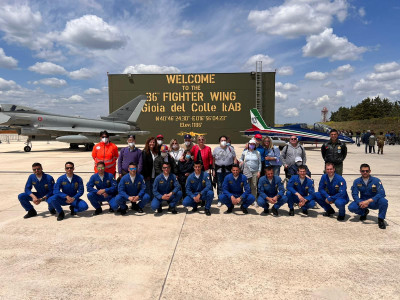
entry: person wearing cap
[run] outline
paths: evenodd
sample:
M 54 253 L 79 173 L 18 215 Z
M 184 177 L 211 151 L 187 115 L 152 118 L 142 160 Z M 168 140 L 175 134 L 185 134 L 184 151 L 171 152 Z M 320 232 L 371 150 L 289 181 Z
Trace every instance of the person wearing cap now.
M 337 175 L 342 175 L 343 171 L 343 162 L 347 155 L 347 148 L 346 144 L 338 140 L 338 132 L 335 128 L 330 131 L 330 140 L 324 143 L 321 147 L 321 153 L 325 163 L 329 162 L 334 164 L 335 169 Z
M 150 200 L 150 196 L 145 192 L 146 187 L 145 182 L 143 176 L 137 173 L 138 167 L 136 163 L 132 162 L 128 164 L 129 173 L 123 176 L 118 186 L 118 195 L 114 199 L 116 200 L 109 202 L 113 209 L 117 211 L 119 206 L 121 215 L 125 215 L 128 208 L 126 204 L 127 202 L 131 202 L 132 204 L 131 208 L 139 213 L 143 213 L 143 209 Z
M 315 196 L 314 181 L 306 175 L 306 166 L 301 165 L 297 167 L 298 171 L 298 174 L 291 177 L 287 185 L 287 191 L 286 195 L 288 199 L 289 212 L 289 216 L 294 216 L 294 203 L 297 203 L 302 210 L 303 214 L 308 215 L 308 209 L 312 208 L 316 205 L 314 200 Z
M 192 140 L 192 136 L 190 134 L 186 134 L 185 136 L 184 134 L 184 144 L 183 148 L 184 150 L 188 150 L 191 151 L 194 145 L 194 144 Z
M 290 137 L 289 144 L 288 144 L 283 148 L 281 152 L 281 156 L 282 164 L 283 164 L 286 177 L 288 176 L 288 171 L 289 167 L 295 164 L 295 158 L 297 157 L 301 157 L 303 165 L 304 164 L 306 164 L 306 153 L 304 147 L 299 143 L 298 138 L 294 135 Z
M 107 131 L 100 131 L 100 137 L 101 141 L 93 147 L 92 154 L 94 161 L 94 170 L 97 174 L 97 163 L 101 161 L 105 162 L 105 171 L 114 175 L 115 177 L 116 171 L 116 166 L 119 155 L 117 146 L 109 141 L 109 135 Z
M 176 207 L 178 201 L 182 198 L 182 194 L 180 186 L 177 179 L 175 175 L 171 173 L 171 164 L 168 162 L 163 162 L 162 167 L 162 173 L 156 177 L 153 186 L 153 193 L 154 197 L 151 203 L 151 208 L 158 213 L 162 213 L 162 202 L 166 200 L 169 205 L 168 211 L 172 212 L 173 214 L 177 214 Z
M 304 164 L 303 163 L 302 158 L 298 156 L 298 157 L 295 158 L 295 164 L 292 165 L 288 168 L 287 177 L 289 179 L 292 177 L 290 176 L 296 175 L 298 174 L 298 170 L 299 166 L 304 166 L 306 169 L 306 177 L 307 175 L 310 179 L 311 177 L 311 173 L 307 166 Z
M 211 171 L 213 164 L 213 158 L 212 154 L 211 149 L 210 147 L 205 145 L 205 138 L 203 135 L 199 135 L 197 139 L 198 144 L 193 146 L 191 150 L 191 153 L 194 158 L 193 159 L 195 162 L 198 161 L 202 163 L 203 167 L 203 171 L 208 171 L 208 173 L 211 173 Z
M 90 178 L 86 185 L 88 193 L 87 197 L 90 202 L 95 209 L 94 215 L 98 215 L 102 213 L 102 209 L 101 205 L 103 201 L 110 203 L 113 198 L 117 193 L 117 183 L 112 174 L 105 172 L 105 166 L 104 162 L 98 162 L 97 167 L 98 173 L 93 174 Z M 110 206 L 110 212 L 113 212 L 111 205 Z
M 244 214 L 248 214 L 247 208 L 255 201 L 255 197 L 251 194 L 251 190 L 246 176 L 240 173 L 239 165 L 233 164 L 231 171 L 224 179 L 222 187 L 223 192 L 218 196 L 219 201 L 228 207 L 227 213 L 232 213 L 234 206 L 241 203 L 240 208 Z
M 254 137 L 254 138 L 256 142 L 256 150 L 260 153 L 261 161 L 262 168 L 264 168 L 265 164 L 265 158 L 266 154 L 265 153 L 265 149 L 262 143 L 262 135 L 260 134 L 256 134 Z
M 255 200 L 257 196 L 257 181 L 260 176 L 262 167 L 261 162 L 261 157 L 260 152 L 256 150 L 256 141 L 253 137 L 248 144 L 248 149 L 244 150 L 241 156 L 238 160 L 243 171 L 243 173 L 247 178 L 251 188 L 251 192 Z
M 154 163 L 155 177 L 156 177 L 162 173 L 162 166 L 164 162 L 168 162 L 171 166 L 171 170 L 169 171 L 173 174 L 174 174 L 178 173 L 176 171 L 177 167 L 174 158 L 172 158 L 169 154 L 169 147 L 166 145 L 161 145 L 160 150 L 160 156 L 156 157 L 154 161 Z
M 118 160 L 118 166 L 119 180 L 123 176 L 129 173 L 128 167 L 131 162 L 135 163 L 137 166 L 137 173 L 141 174 L 141 173 L 143 166 L 143 162 L 142 151 L 136 147 L 135 139 L 135 135 L 129 135 L 127 140 L 128 146 L 121 149 Z
M 160 135 L 157 135 L 156 140 L 157 146 L 160 150 L 161 147 L 164 143 L 164 138 L 162 134 L 158 134 Z

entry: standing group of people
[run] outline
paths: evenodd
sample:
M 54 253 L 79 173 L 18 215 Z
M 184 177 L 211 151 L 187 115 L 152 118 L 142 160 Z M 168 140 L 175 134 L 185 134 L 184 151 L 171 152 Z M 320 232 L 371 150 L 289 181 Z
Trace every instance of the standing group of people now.
M 247 215 L 249 205 L 254 203 L 264 208 L 264 213 L 269 213 L 269 207 L 274 215 L 278 215 L 278 210 L 283 204 L 288 203 L 290 217 L 294 215 L 294 203 L 298 204 L 304 214 L 308 214 L 308 209 L 313 208 L 317 201 L 325 211 L 324 216 L 330 216 L 335 212 L 331 205 L 334 204 L 339 210 L 338 220 L 343 221 L 345 214 L 345 206 L 349 201 L 346 189 L 346 182 L 342 176 L 343 162 L 347 154 L 346 145 L 338 140 L 338 132 L 334 129 L 330 133 L 330 141 L 322 145 L 321 150 L 325 163 L 325 172 L 320 181 L 318 191 L 314 191 L 314 183 L 308 168 L 305 149 L 300 145 L 296 136 L 292 136 L 288 144 L 280 151 L 268 136 L 257 135 L 249 141 L 240 157 L 236 156 L 235 150 L 227 136 L 220 136 L 218 145 L 213 151 L 206 145 L 204 136 L 199 136 L 195 145 L 190 135 L 184 135 L 184 143 L 182 148 L 176 139 L 172 139 L 168 145 L 161 134 L 147 139 L 143 150 L 136 148 L 135 136 L 131 135 L 127 139 L 128 146 L 121 149 L 119 153 L 117 147 L 109 141 L 109 134 L 105 131 L 100 133 L 101 142 L 94 146 L 92 154 L 95 163 L 94 172 L 87 184 L 87 198 L 95 209 L 94 216 L 102 213 L 102 202 L 108 202 L 112 213 L 116 211 L 123 215 L 127 213 L 127 203 L 131 203 L 131 208 L 141 214 L 147 202 L 156 213 L 163 213 L 162 203 L 166 201 L 170 212 L 177 214 L 176 207 L 182 198 L 184 207 L 192 207 L 195 212 L 199 206 L 204 206 L 206 215 L 211 215 L 210 207 L 214 198 L 213 183 L 217 185 L 218 207 L 223 204 L 227 206 L 227 213 L 231 212 L 236 204 L 240 204 L 241 210 Z M 19 195 L 19 200 L 27 212 L 24 218 L 30 218 L 37 214 L 31 203 L 37 204 L 46 200 L 51 214 L 58 213 L 57 220 L 63 220 L 65 215 L 62 206 L 69 206 L 72 215 L 88 209 L 87 203 L 81 199 L 84 192 L 83 180 L 74 173 L 74 164 L 68 161 L 65 165 L 66 173 L 55 181 L 51 176 L 44 173 L 40 163 L 32 164 L 33 173 L 28 179 L 24 193 Z M 383 187 L 379 179 L 370 176 L 370 169 L 368 165 L 362 164 L 360 170 L 362 177 L 354 182 L 352 189 L 354 202 L 349 206 L 349 210 L 361 215 L 361 220 L 365 219 L 370 209 L 379 209 L 379 227 L 383 229 L 387 203 Z M 279 174 L 282 165 L 289 181 L 286 192 Z

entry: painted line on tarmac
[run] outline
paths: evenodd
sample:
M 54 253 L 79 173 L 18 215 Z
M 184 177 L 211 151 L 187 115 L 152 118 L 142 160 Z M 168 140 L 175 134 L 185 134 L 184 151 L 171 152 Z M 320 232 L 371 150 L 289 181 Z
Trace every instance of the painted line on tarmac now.
M 165 286 L 169 273 L 171 267 L 176 251 L 183 229 L 187 215 L 187 209 L 185 215 L 179 234 L 176 244 L 174 249 L 173 254 L 171 258 L 169 266 L 165 277 L 164 280 L 161 291 L 159 296 L 159 300 L 161 299 Z

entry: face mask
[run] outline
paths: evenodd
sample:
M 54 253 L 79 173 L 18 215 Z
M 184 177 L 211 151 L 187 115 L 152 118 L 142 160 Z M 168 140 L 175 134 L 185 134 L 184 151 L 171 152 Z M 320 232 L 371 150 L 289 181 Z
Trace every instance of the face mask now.
M 160 145 L 164 144 L 163 143 L 163 140 L 157 140 L 157 144 Z
M 227 145 L 227 142 L 225 141 L 221 141 L 220 144 L 223 148 L 224 147 Z
M 179 149 L 179 146 L 175 144 L 171 147 L 175 150 Z
M 185 157 L 188 161 L 191 157 L 191 155 L 186 155 Z
M 226 145 L 228 146 L 232 146 L 230 145 L 232 144 L 227 142 Z
M 107 143 L 109 139 L 107 138 L 102 138 L 102 141 L 103 143 Z
M 188 146 L 192 143 L 190 141 L 186 141 L 183 143 L 187 146 Z
M 134 141 L 133 143 L 128 143 L 129 147 L 134 147 L 135 145 Z
M 161 155 L 164 159 L 168 154 L 169 153 L 163 153 L 165 152 L 161 153 Z
M 298 166 L 302 165 L 302 162 L 296 162 L 297 167 Z
M 255 145 L 254 144 L 250 144 L 249 147 L 250 150 L 254 150 L 255 149 Z

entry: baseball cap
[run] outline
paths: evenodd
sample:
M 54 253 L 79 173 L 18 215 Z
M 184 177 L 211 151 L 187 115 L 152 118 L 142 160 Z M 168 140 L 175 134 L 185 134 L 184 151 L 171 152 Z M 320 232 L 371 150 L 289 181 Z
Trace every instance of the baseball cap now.
M 298 156 L 296 157 L 295 158 L 295 162 L 302 162 L 302 158 Z
M 184 137 L 184 139 L 192 139 L 192 138 L 190 134 L 186 134 Z
M 256 139 L 262 139 L 262 135 L 261 134 L 257 134 L 253 137 Z
M 163 135 L 159 134 L 159 136 L 158 134 L 156 138 L 158 139 L 161 138 L 159 139 L 164 139 Z
M 135 135 L 128 135 L 128 139 L 131 138 L 135 139 Z
M 162 145 L 160 149 L 161 152 L 168 152 L 169 150 L 168 146 L 166 145 Z
M 253 137 L 249 142 L 249 144 L 256 144 L 256 141 Z

